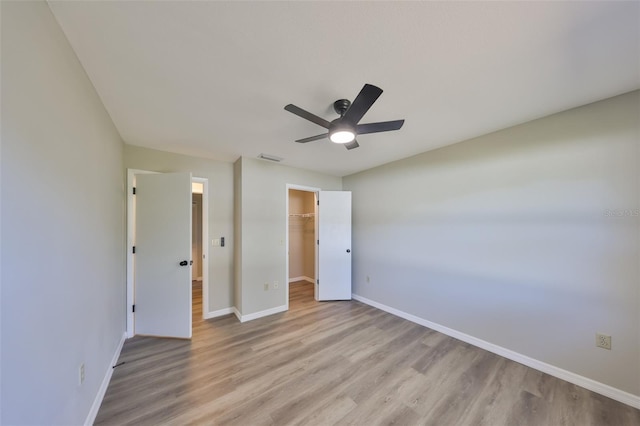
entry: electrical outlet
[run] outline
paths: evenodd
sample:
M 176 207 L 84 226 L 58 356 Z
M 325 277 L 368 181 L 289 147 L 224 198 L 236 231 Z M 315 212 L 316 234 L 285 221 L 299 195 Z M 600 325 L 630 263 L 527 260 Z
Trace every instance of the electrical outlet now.
M 605 348 L 603 349 L 611 350 L 611 336 L 606 335 L 598 333 L 596 335 L 596 347 Z
M 279 285 L 279 282 L 278 281 L 274 281 L 273 286 L 274 289 L 277 289 Z
M 264 291 L 268 291 L 269 289 L 269 283 L 264 283 Z
M 85 377 L 85 365 L 83 362 L 79 367 L 79 378 L 78 376 L 79 381 L 79 385 L 81 385 L 84 383 Z

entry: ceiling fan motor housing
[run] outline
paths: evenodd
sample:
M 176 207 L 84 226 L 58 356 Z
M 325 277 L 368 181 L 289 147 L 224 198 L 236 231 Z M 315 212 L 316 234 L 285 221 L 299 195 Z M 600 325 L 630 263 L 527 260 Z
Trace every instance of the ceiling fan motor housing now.
M 341 143 L 348 143 L 354 140 L 356 134 L 355 125 L 351 123 L 347 120 L 343 120 L 344 115 L 352 103 L 346 99 L 339 99 L 333 103 L 334 109 L 340 116 L 339 118 L 332 120 L 328 131 L 329 139 L 334 142 Z M 338 139 L 334 139 L 336 133 L 343 133 L 342 139 L 346 137 L 345 141 Z M 351 133 L 351 137 L 347 136 Z
M 344 99 L 340 99 L 336 101 L 333 104 L 335 112 L 339 114 L 341 118 L 345 113 L 351 104 L 350 100 Z

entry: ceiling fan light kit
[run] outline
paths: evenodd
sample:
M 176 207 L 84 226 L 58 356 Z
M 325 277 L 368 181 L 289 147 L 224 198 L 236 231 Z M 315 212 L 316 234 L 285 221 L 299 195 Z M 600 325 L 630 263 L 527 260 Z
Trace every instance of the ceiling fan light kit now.
M 329 139 L 333 142 L 339 144 L 343 144 L 351 142 L 355 139 L 355 134 L 352 130 L 348 129 L 340 129 L 338 130 L 334 130 L 333 132 L 329 132 Z
M 340 99 L 334 102 L 334 110 L 341 116 L 330 122 L 292 104 L 285 105 L 284 109 L 316 124 L 328 130 L 327 133 L 296 140 L 299 143 L 305 143 L 323 139 L 327 136 L 333 143 L 342 144 L 349 150 L 356 148 L 360 145 L 355 139 L 356 135 L 383 132 L 400 129 L 405 121 L 403 120 L 361 124 L 358 123 L 382 93 L 382 89 L 366 83 L 352 104 L 348 99 Z

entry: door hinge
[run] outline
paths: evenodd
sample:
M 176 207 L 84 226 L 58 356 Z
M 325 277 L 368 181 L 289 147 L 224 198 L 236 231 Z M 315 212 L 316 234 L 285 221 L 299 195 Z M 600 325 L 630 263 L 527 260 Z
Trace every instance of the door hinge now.
M 317 283 L 319 286 L 319 279 L 317 279 Z
M 133 187 L 132 193 L 134 194 L 132 195 L 136 195 L 136 187 Z
M 317 240 L 317 245 L 319 245 L 319 240 Z
M 317 204 L 319 207 L 319 200 L 317 200 Z
M 132 305 L 132 312 L 135 313 L 135 305 L 136 304 Z
M 136 252 L 136 248 L 134 245 L 132 248 L 132 253 L 135 254 Z

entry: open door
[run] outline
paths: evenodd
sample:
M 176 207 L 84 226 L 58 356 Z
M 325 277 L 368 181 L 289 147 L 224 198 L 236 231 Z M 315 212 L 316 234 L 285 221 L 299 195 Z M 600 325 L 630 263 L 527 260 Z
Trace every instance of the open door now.
M 348 300 L 352 299 L 351 278 L 351 192 L 345 191 L 318 191 L 319 206 L 318 211 L 318 257 L 317 261 L 318 271 L 316 284 L 317 288 L 317 299 L 322 301 L 333 300 Z
M 135 333 L 162 337 L 191 338 L 192 329 L 191 290 L 191 177 L 191 173 L 175 173 L 171 174 L 136 174 L 135 253 Z

